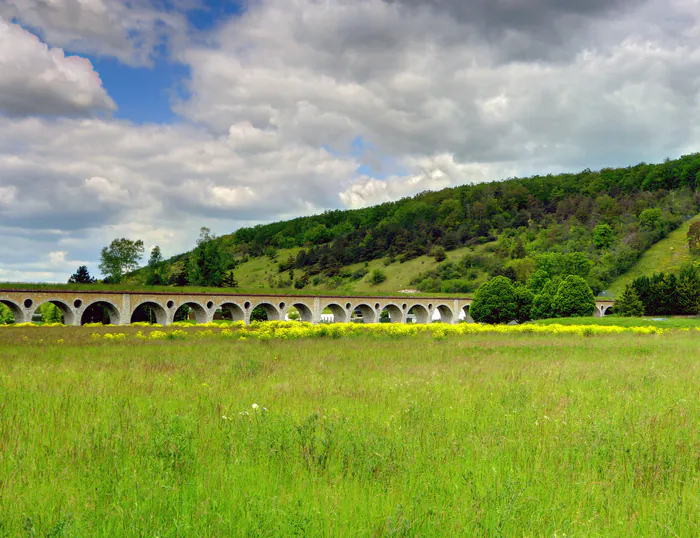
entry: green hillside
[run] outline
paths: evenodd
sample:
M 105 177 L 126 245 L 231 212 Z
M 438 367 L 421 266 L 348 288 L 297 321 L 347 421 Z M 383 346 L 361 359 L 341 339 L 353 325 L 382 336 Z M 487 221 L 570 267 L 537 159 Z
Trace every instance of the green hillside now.
M 193 251 L 107 282 L 206 287 L 222 286 L 240 290 L 274 290 L 278 293 L 335 292 L 370 293 L 394 293 L 407 287 L 426 293 L 471 293 L 486 279 L 501 275 L 523 283 L 534 280 L 536 287 L 550 277 L 572 273 L 584 277 L 596 294 L 608 289 L 620 276 L 628 272 L 651 246 L 677 231 L 687 220 L 700 213 L 700 153 L 656 164 L 641 163 L 630 167 L 522 178 L 454 187 L 357 210 L 334 210 L 318 215 L 238 229 L 234 233 L 216 238 L 205 229 Z
M 648 276 L 654 273 L 664 272 L 678 273 L 682 265 L 690 261 L 700 261 L 700 254 L 691 253 L 688 247 L 687 233 L 692 223 L 700 221 L 700 215 L 697 215 L 669 234 L 667 238 L 663 239 L 644 252 L 638 262 L 628 271 L 613 282 L 607 290 L 608 294 L 615 297 L 622 293 L 626 285 L 631 283 L 635 279 L 642 276 Z
M 436 270 L 441 265 L 432 257 L 423 255 L 402 263 L 398 261 L 388 264 L 385 258 L 344 266 L 337 279 L 331 280 L 319 276 L 316 284 L 313 277 L 302 291 L 312 293 L 334 291 L 345 294 L 367 294 L 390 295 L 406 290 L 416 290 L 415 280 L 423 273 Z M 279 250 L 276 258 L 272 260 L 265 256 L 252 258 L 236 267 L 235 273 L 240 289 L 255 291 L 275 289 L 270 283 L 270 278 L 276 279 L 280 277 L 279 260 L 285 260 L 291 255 L 296 257 L 300 248 Z M 471 247 L 462 247 L 446 253 L 446 258 L 443 262 L 458 263 L 465 255 L 473 253 L 486 253 L 494 244 Z M 386 280 L 378 284 L 370 283 L 372 273 L 377 268 L 386 275 Z M 359 278 L 352 276 L 363 272 L 367 273 Z M 350 277 L 342 277 L 343 273 L 350 273 Z M 475 285 L 486 279 L 484 275 Z

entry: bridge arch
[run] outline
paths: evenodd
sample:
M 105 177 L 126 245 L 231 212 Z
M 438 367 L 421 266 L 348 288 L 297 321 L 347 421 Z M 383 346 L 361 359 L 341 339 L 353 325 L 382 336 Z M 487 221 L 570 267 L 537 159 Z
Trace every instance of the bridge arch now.
M 420 324 L 426 324 L 430 322 L 430 314 L 427 308 L 420 304 L 414 304 L 409 310 L 406 317 L 406 323 L 414 323 L 413 319 L 415 319 L 415 323 Z
M 173 319 L 176 320 L 189 314 L 189 312 L 193 313 L 197 324 L 206 324 L 209 320 L 208 312 L 206 307 L 195 301 L 186 301 L 177 305 L 174 311 Z
M 245 321 L 245 312 L 243 308 L 239 305 L 235 303 L 231 302 L 222 303 L 219 308 L 224 312 L 230 315 L 232 321 Z
M 287 309 L 287 311 L 292 308 L 296 309 L 300 316 L 300 320 L 304 322 L 313 322 L 313 312 L 311 308 L 307 305 L 299 302 L 300 303 L 294 303 L 290 305 Z
M 339 304 L 335 303 L 329 303 L 322 306 L 321 311 L 322 312 L 326 309 L 330 309 L 333 316 L 333 323 L 345 323 L 349 321 L 348 311 Z
M 130 317 L 130 323 L 143 322 L 153 323 L 154 322 L 160 325 L 168 325 L 168 316 L 164 307 L 155 301 L 144 301 L 132 308 L 132 311 Z
M 68 326 L 76 325 L 76 321 L 77 317 L 75 309 L 71 307 L 68 303 L 60 299 L 51 298 L 35 303 L 32 311 L 28 318 L 31 319 L 35 313 L 39 312 L 40 307 L 46 304 L 53 304 L 60 311 L 62 318 L 61 323 Z
M 362 323 L 369 324 L 377 322 L 377 317 L 376 310 L 369 305 L 365 303 L 359 303 L 353 307 L 353 312 L 357 314 L 358 310 L 361 316 Z
M 25 321 L 24 313 L 20 305 L 10 300 L 2 299 L 0 303 L 7 307 L 11 312 L 14 318 L 14 323 L 21 323 Z
M 404 316 L 402 311 L 400 307 L 392 303 L 384 305 L 380 313 L 380 318 L 381 320 L 382 313 L 386 311 L 389 318 L 390 323 L 402 323 L 404 320 Z
M 470 304 L 465 304 L 461 309 L 461 311 L 464 315 L 463 321 L 467 323 L 474 323 L 474 319 L 471 317 L 470 312 Z
M 102 299 L 98 299 L 86 305 L 80 317 L 80 325 L 84 325 L 88 323 L 104 323 L 106 320 L 108 324 L 115 325 L 121 325 L 122 321 L 122 317 L 118 307 L 110 301 Z
M 433 316 L 436 311 L 440 315 L 440 322 L 445 323 L 452 324 L 454 316 L 452 309 L 448 306 L 444 304 L 438 304 L 433 311 Z M 433 317 L 431 316 L 431 322 Z
M 277 307 L 273 304 L 269 302 L 261 302 L 256 304 L 252 305 L 251 314 L 255 310 L 259 308 L 264 312 L 264 317 L 266 317 L 268 321 L 277 321 L 281 319 L 281 314 Z

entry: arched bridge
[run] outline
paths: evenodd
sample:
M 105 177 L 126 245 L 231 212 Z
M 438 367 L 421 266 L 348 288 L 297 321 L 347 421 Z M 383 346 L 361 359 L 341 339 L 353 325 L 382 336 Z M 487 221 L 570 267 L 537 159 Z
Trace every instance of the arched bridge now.
M 457 323 L 461 318 L 470 321 L 469 310 L 472 299 L 467 297 L 456 298 L 413 296 L 391 297 L 230 294 L 160 292 L 124 292 L 87 290 L 0 290 L 0 301 L 11 309 L 17 323 L 29 322 L 42 304 L 53 303 L 61 312 L 64 324 L 77 326 L 94 321 L 95 311 L 99 312 L 100 319 L 108 318 L 112 325 L 125 325 L 135 321 L 146 311 L 151 320 L 163 325 L 172 324 L 180 308 L 185 306 L 198 323 L 211 322 L 218 311 L 228 319 L 249 323 L 253 310 L 259 307 L 264 310 L 269 320 L 283 320 L 292 308 L 296 309 L 302 321 L 317 323 L 324 321 L 345 322 L 361 318 L 364 323 L 377 323 L 385 310 L 391 323 L 404 323 L 410 320 L 417 323 L 429 323 L 438 316 L 444 323 Z M 596 316 L 603 316 L 613 307 L 614 301 L 598 301 Z M 322 314 L 329 311 L 332 316 Z

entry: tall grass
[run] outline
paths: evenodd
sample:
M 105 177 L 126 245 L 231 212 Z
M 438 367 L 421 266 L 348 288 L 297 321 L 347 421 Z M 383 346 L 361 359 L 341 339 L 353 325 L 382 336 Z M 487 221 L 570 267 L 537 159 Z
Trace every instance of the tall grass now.
M 575 318 L 558 318 L 539 320 L 531 322 L 538 325 L 560 325 L 569 326 L 573 325 L 578 326 L 588 325 L 597 326 L 613 326 L 630 328 L 633 327 L 655 327 L 663 329 L 689 329 L 696 328 L 700 329 L 700 316 L 692 317 L 669 316 L 647 317 L 628 317 L 607 316 L 599 318 L 597 317 Z
M 0 331 L 0 536 L 198 536 L 698 536 L 700 529 L 700 406 L 697 332 L 581 337 L 542 335 L 473 335 L 436 340 L 424 333 L 407 339 L 365 334 L 342 340 L 217 340 L 84 342 L 79 329 L 34 328 L 28 341 L 16 338 L 16 328 Z M 48 343 L 65 333 L 63 344 Z

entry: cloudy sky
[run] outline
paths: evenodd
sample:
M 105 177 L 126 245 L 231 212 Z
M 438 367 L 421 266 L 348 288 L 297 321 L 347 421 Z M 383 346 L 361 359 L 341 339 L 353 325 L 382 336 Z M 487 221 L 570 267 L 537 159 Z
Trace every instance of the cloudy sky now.
M 209 0 L 0 0 L 0 281 L 64 281 L 83 262 L 96 274 L 100 248 L 116 237 L 142 238 L 148 247 L 159 244 L 167 256 L 190 249 L 203 224 L 224 235 L 241 226 L 319 212 L 329 208 L 359 207 L 447 186 L 524 175 L 656 161 L 700 150 L 700 0 L 251 0 L 240 2 Z

